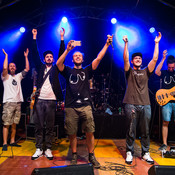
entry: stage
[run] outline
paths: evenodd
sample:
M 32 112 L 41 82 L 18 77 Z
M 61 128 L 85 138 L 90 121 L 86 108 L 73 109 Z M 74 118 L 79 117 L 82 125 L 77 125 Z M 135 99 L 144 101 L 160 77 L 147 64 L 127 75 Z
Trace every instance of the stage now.
M 61 139 L 56 139 L 53 145 L 53 152 L 54 158 L 53 160 L 49 160 L 44 156 L 36 160 L 31 160 L 31 156 L 35 151 L 35 140 L 30 140 L 22 139 L 17 142 L 23 146 L 19 148 L 12 148 L 8 146 L 8 151 L 4 152 L 0 151 L 1 152 L 0 163 L 0 175 L 30 175 L 35 168 L 52 167 L 61 166 L 70 164 L 71 152 L 69 146 L 69 142 L 67 138 L 63 138 Z M 146 162 L 141 160 L 141 156 L 140 141 L 136 139 L 135 146 L 135 157 L 133 161 L 132 165 L 127 165 L 125 162 L 125 139 L 96 139 L 95 142 L 96 147 L 95 148 L 95 154 L 97 159 L 102 165 L 101 169 L 94 169 L 94 175 L 105 175 L 126 174 L 135 174 L 133 175 L 147 174 L 149 169 L 152 165 L 147 164 Z M 175 161 L 171 158 L 162 158 L 161 154 L 158 150 L 160 144 L 155 142 L 151 141 L 150 150 L 151 157 L 155 160 L 155 165 L 166 165 L 175 166 Z M 85 141 L 86 140 L 78 137 L 78 164 L 88 164 L 88 156 Z M 9 157 L 2 157 L 7 156 Z

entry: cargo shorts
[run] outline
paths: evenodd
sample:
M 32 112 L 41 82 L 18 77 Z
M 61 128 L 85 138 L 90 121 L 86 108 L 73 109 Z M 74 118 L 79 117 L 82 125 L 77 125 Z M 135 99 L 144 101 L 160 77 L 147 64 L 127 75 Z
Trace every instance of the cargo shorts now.
M 91 106 L 89 106 L 91 105 L 77 108 L 65 108 L 65 128 L 66 132 L 68 135 L 72 135 L 77 134 L 79 118 L 80 119 L 82 120 L 82 132 L 85 133 L 91 133 L 95 132 L 95 125 Z
M 6 125 L 12 125 L 13 123 L 18 124 L 19 124 L 19 123 L 21 116 L 21 102 L 7 102 L 3 104 L 3 109 L 2 116 L 3 124 Z

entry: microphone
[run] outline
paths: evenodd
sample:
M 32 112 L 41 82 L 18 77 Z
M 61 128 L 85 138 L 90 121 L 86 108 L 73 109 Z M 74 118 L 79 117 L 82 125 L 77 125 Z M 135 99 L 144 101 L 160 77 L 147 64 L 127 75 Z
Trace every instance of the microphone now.
M 112 48 L 114 48 L 113 45 L 112 41 L 110 41 L 110 44 Z M 110 37 L 110 35 L 107 35 L 107 37 Z

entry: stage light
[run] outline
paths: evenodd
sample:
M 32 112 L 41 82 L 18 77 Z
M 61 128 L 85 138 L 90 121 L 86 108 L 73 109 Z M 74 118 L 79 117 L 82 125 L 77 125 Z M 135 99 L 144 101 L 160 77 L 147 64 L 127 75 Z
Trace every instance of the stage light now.
M 112 18 L 111 21 L 112 24 L 116 24 L 117 23 L 117 19 L 116 18 Z
M 65 17 L 63 17 L 62 20 L 63 23 L 67 23 L 68 19 Z
M 152 26 L 149 30 L 150 33 L 154 33 L 155 32 L 155 28 L 153 27 Z
M 25 28 L 23 27 L 21 27 L 20 30 L 21 33 L 24 33 L 25 32 Z
M 126 27 L 121 25 L 117 27 L 115 35 L 116 39 L 118 44 L 122 47 L 124 46 L 123 37 L 125 35 L 127 35 L 129 42 L 131 47 L 136 45 L 136 43 L 138 48 L 140 42 L 137 42 L 140 40 L 138 39 L 139 37 L 137 33 L 137 29 L 136 28 L 131 26 L 132 25 L 128 25 L 128 27 Z

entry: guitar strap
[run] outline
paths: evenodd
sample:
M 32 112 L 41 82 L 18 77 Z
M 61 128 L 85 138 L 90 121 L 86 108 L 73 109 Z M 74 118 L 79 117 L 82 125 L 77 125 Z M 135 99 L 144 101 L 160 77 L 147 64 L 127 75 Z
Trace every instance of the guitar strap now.
M 41 89 L 45 81 L 53 68 L 53 65 L 50 69 L 45 75 L 41 84 L 41 87 L 38 89 Z
M 38 97 L 40 93 L 40 91 L 45 81 L 52 70 L 53 69 L 53 65 L 50 69 L 45 75 L 41 84 L 41 87 L 37 90 L 36 95 Z

